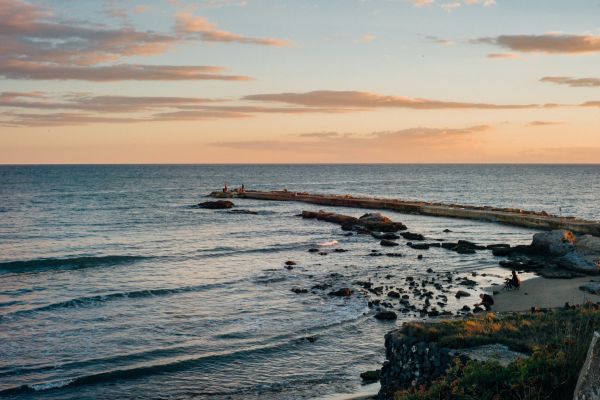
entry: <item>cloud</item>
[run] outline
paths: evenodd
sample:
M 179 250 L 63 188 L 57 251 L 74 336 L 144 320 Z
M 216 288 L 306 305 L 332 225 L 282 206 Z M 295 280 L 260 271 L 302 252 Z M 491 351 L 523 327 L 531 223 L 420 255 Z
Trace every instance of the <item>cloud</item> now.
M 447 12 L 451 12 L 461 6 L 461 3 L 457 2 L 453 2 L 449 3 L 445 3 L 441 4 L 441 8 L 445 11 Z
M 600 101 L 588 101 L 586 102 L 581 104 L 580 106 L 585 107 L 595 107 L 600 108 Z
M 127 80 L 147 81 L 152 80 L 174 81 L 183 80 L 212 80 L 235 81 L 246 81 L 253 79 L 246 76 L 220 74 L 225 68 L 214 66 L 182 66 L 127 64 L 120 64 L 105 66 L 83 66 L 61 65 L 21 61 L 17 60 L 8 61 L 0 61 L 0 76 L 10 79 L 45 80 L 81 80 L 101 82 Z
M 513 53 L 490 53 L 486 55 L 487 58 L 494 59 L 514 59 L 518 58 L 518 55 Z
M 45 122 L 50 126 L 69 125 L 81 125 L 99 123 L 129 123 L 167 121 L 191 121 L 213 119 L 246 118 L 262 114 L 283 114 L 336 113 L 351 112 L 347 109 L 294 107 L 272 107 L 249 105 L 224 105 L 225 100 L 202 98 L 158 96 L 99 96 L 86 93 L 70 93 L 57 96 L 42 92 L 0 92 L 0 109 L 17 110 L 3 113 L 0 124 L 6 126 L 43 126 Z M 125 113 L 128 117 L 121 117 Z
M 193 38 L 197 38 L 204 41 L 217 42 L 234 42 L 248 44 L 282 47 L 290 45 L 290 41 L 272 38 L 258 38 L 245 36 L 226 31 L 220 30 L 213 24 L 209 22 L 206 18 L 199 16 L 195 16 L 190 13 L 183 12 L 177 14 L 175 31 L 189 39 Z
M 477 39 L 473 41 L 474 43 L 489 44 L 519 52 L 532 53 L 561 54 L 586 54 L 600 52 L 600 36 L 586 35 L 577 35 L 559 34 L 551 33 L 553 34 L 535 35 L 503 35 L 495 37 L 489 37 Z
M 600 87 L 600 78 L 581 78 L 563 77 L 559 77 L 553 76 L 555 77 L 544 77 L 539 80 L 542 82 L 548 82 L 557 84 L 566 85 L 573 87 Z
M 373 42 L 376 38 L 376 36 L 374 35 L 368 34 L 364 34 L 359 40 L 360 43 L 369 43 Z
M 292 104 L 310 107 L 332 107 L 366 109 L 375 108 L 403 108 L 427 110 L 436 109 L 515 109 L 539 107 L 533 104 L 497 104 L 457 102 L 383 95 L 374 93 L 355 91 L 330 91 L 322 90 L 302 93 L 261 94 L 245 96 L 244 100 Z
M 560 125 L 564 124 L 563 122 L 553 121 L 532 121 L 526 124 L 527 127 L 538 127 L 545 126 Z
M 455 43 L 449 40 L 439 38 L 435 36 L 425 36 L 427 37 L 425 38 L 434 43 L 447 46 L 451 46 Z
M 212 143 L 213 146 L 233 149 L 271 151 L 283 151 L 295 153 L 299 151 L 307 151 L 315 153 L 338 154 L 372 153 L 377 154 L 394 149 L 394 155 L 415 155 L 415 150 L 429 150 L 435 152 L 444 152 L 449 149 L 461 148 L 466 145 L 472 149 L 479 141 L 478 136 L 492 130 L 492 126 L 484 125 L 477 125 L 463 128 L 434 128 L 420 127 L 391 131 L 381 131 L 368 134 L 360 134 L 331 132 L 302 134 L 279 140 L 260 140 L 217 142 Z
M 271 46 L 284 46 L 289 42 L 278 39 L 253 38 L 219 30 L 204 18 L 183 14 L 177 15 L 175 30 L 164 33 L 137 30 L 131 25 L 126 11 L 118 7 L 116 1 L 108 0 L 104 3 L 106 13 L 122 22 L 122 27 L 72 19 L 67 20 L 58 18 L 48 9 L 20 0 L 0 0 L 0 76 L 10 79 L 71 79 L 95 81 L 134 80 L 218 80 L 238 81 L 249 80 L 249 77 L 216 73 L 222 67 L 149 65 L 123 63 L 121 59 L 136 56 L 151 56 L 163 54 L 178 45 L 192 41 L 233 42 Z M 147 9 L 137 7 L 134 12 L 143 12 Z
M 414 6 L 418 7 L 422 7 L 427 6 L 433 3 L 435 1 L 433 0 L 413 0 L 413 2 Z

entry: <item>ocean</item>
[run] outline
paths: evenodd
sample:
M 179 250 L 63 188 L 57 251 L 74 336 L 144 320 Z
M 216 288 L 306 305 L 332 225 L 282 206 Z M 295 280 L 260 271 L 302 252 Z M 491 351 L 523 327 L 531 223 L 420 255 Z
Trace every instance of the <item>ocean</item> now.
M 254 210 L 257 214 L 235 214 L 225 210 L 192 209 L 211 191 L 244 184 L 247 189 L 266 190 L 286 188 L 293 191 L 377 196 L 465 204 L 513 207 L 599 220 L 600 165 L 153 165 L 127 166 L 93 165 L 85 166 L 0 166 L 0 397 L 12 399 L 300 399 L 361 391 L 360 372 L 380 367 L 384 359 L 384 334 L 406 320 L 422 318 L 412 313 L 401 314 L 395 323 L 375 320 L 367 298 L 355 284 L 362 279 L 398 287 L 406 284 L 405 278 L 449 273 L 477 280 L 482 288 L 501 281 L 506 274 L 489 251 L 466 255 L 435 248 L 425 251 L 410 249 L 401 238 L 398 250 L 404 257 L 369 257 L 370 252 L 381 249 L 378 241 L 367 235 L 346 236 L 338 225 L 297 217 L 302 210 L 317 210 L 324 207 L 298 203 L 233 199 L 238 209 Z M 527 244 L 535 231 L 489 223 L 384 212 L 389 217 L 430 238 L 491 243 Z M 315 285 L 355 288 L 356 294 L 348 298 L 333 297 Z M 335 240 L 345 253 L 310 254 L 307 249 Z M 456 299 L 450 295 L 446 309 L 453 312 L 474 301 L 478 288 L 471 298 Z M 369 210 L 329 208 L 334 211 L 358 217 Z M 283 267 L 288 260 L 298 263 L 291 271 Z M 308 293 L 292 293 L 295 288 L 307 288 Z

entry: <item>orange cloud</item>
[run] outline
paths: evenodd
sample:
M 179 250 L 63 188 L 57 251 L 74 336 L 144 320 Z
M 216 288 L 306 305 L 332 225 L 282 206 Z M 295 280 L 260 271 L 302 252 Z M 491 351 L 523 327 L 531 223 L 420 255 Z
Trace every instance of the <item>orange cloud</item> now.
M 249 37 L 218 29 L 215 25 L 209 22 L 206 18 L 183 12 L 176 15 L 176 32 L 189 38 L 197 38 L 204 41 L 221 42 L 236 42 L 246 44 L 250 44 L 281 47 L 287 46 L 291 43 L 286 40 L 271 38 L 259 38 Z
M 544 77 L 539 80 L 543 82 L 548 82 L 557 84 L 566 85 L 573 87 L 600 87 L 600 78 L 583 78 L 561 77 Z
M 476 43 L 491 44 L 500 47 L 520 52 L 533 53 L 566 54 L 583 54 L 600 52 L 600 36 L 586 35 L 550 34 L 542 35 L 503 35 L 495 37 L 482 38 L 472 41 Z
M 13 60 L 4 61 L 0 61 L 0 76 L 9 79 L 70 80 L 105 81 L 136 80 L 140 81 L 155 80 L 172 81 L 183 80 L 212 80 L 235 81 L 246 81 L 253 79 L 246 76 L 220 74 L 225 68 L 214 66 L 182 66 L 127 64 L 120 64 L 105 66 L 83 66 L 61 65 Z
M 518 58 L 518 55 L 513 53 L 490 53 L 486 55 L 487 58 L 494 59 L 513 59 Z
M 554 125 L 559 125 L 563 124 L 563 122 L 551 121 L 532 121 L 528 123 L 527 122 L 526 126 L 531 127 L 549 126 Z
M 303 93 L 260 94 L 256 95 L 244 96 L 245 100 L 282 103 L 301 105 L 309 107 L 342 107 L 365 108 L 400 108 L 421 109 L 425 110 L 430 109 L 514 109 L 538 107 L 537 105 L 531 104 L 508 104 L 504 105 L 483 103 L 475 103 L 444 101 L 396 96 L 389 96 L 366 92 L 354 91 L 330 91 L 323 90 Z

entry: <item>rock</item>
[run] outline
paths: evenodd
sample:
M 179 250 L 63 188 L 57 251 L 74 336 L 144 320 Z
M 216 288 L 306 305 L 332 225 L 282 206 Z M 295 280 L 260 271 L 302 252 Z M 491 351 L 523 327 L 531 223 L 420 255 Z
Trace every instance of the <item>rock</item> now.
M 511 248 L 510 247 L 506 248 L 504 247 L 501 247 L 497 248 L 493 248 L 492 250 L 492 254 L 495 256 L 507 256 L 511 254 L 512 252 Z
M 318 253 L 320 250 L 317 248 L 311 248 L 307 251 L 310 253 Z
M 528 358 L 529 355 L 511 350 L 505 345 L 496 343 L 494 344 L 489 344 L 465 349 L 461 349 L 455 352 L 455 356 L 464 356 L 471 360 L 482 361 L 494 360 L 498 362 L 501 366 L 505 367 L 518 359 Z
M 551 230 L 553 231 L 540 232 L 533 235 L 533 239 L 530 247 L 539 254 L 550 256 L 563 256 L 570 252 L 574 249 L 575 236 L 572 232 L 565 230 Z
M 461 311 L 463 311 L 467 312 L 471 311 L 471 309 L 468 305 L 464 305 L 461 309 Z
M 284 268 L 288 270 L 292 270 L 295 268 L 291 265 L 285 265 Z
M 417 257 L 417 259 L 422 260 L 423 259 L 423 255 L 419 254 Z
M 395 312 L 391 311 L 378 311 L 380 312 L 376 313 L 374 317 L 379 320 L 395 320 L 397 319 L 397 315 Z
M 477 285 L 477 282 L 473 280 L 471 280 L 467 278 L 466 278 L 459 282 L 459 284 L 466 286 L 472 287 Z
M 433 269 L 431 268 L 429 268 L 425 271 L 428 273 L 433 273 Z
M 600 399 L 600 332 L 595 332 L 592 338 L 586 359 L 580 373 L 575 390 L 573 400 L 596 400 Z
M 379 239 L 396 240 L 400 238 L 400 236 L 394 233 L 390 232 L 384 233 L 377 232 L 373 232 L 371 233 L 374 238 Z
M 304 294 L 308 293 L 308 290 L 303 288 L 292 288 L 291 291 L 297 294 Z
M 340 253 L 347 252 L 348 250 L 341 248 L 338 248 L 334 249 L 334 252 L 336 253 Z
M 466 247 L 458 246 L 457 246 L 452 250 L 460 254 L 474 254 L 476 253 L 475 249 Z
M 483 308 L 479 306 L 475 306 L 473 309 L 473 312 L 476 313 L 483 312 L 484 310 Z
M 311 289 L 325 290 L 326 289 L 331 287 L 333 285 L 324 283 L 322 284 L 317 284 L 312 286 Z
M 486 248 L 490 250 L 499 249 L 510 249 L 510 245 L 508 244 L 491 244 L 486 246 Z
M 243 214 L 254 215 L 258 215 L 258 212 L 256 211 L 244 209 L 237 209 L 233 210 L 230 210 L 229 213 L 236 214 Z
M 459 299 L 462 297 L 470 297 L 471 295 L 470 293 L 462 290 L 459 290 L 455 295 L 456 298 Z
M 399 222 L 394 222 L 378 213 L 366 214 L 359 218 L 330 212 L 320 211 L 316 212 L 310 211 L 302 211 L 301 216 L 306 219 L 315 219 L 335 223 L 341 225 L 342 229 L 349 231 L 353 230 L 359 233 L 370 233 L 371 231 L 386 232 L 394 232 L 406 229 L 405 225 Z
M 407 245 L 412 248 L 418 250 L 427 250 L 430 248 L 429 244 L 425 243 L 412 243 L 408 242 Z
M 377 370 L 373 370 L 364 372 L 360 374 L 361 379 L 366 382 L 374 382 L 379 381 L 381 370 L 379 369 Z
M 288 260 L 288 261 L 285 262 L 285 265 L 291 266 L 296 265 L 296 262 Z
M 335 291 L 328 293 L 329 296 L 348 297 L 352 295 L 353 294 L 353 290 L 349 288 L 342 288 Z
M 457 243 L 458 247 L 467 248 L 465 249 L 482 250 L 487 248 L 485 247 L 477 244 L 466 240 L 459 240 Z
M 394 291 L 389 291 L 391 292 L 388 292 L 387 296 L 393 298 L 400 298 L 400 294 L 399 293 Z
M 200 203 L 192 207 L 194 208 L 215 209 L 229 209 L 233 207 L 234 207 L 234 203 L 230 201 L 226 200 L 218 200 L 214 201 L 209 201 Z
M 407 232 L 403 232 L 399 234 L 405 239 L 408 240 L 425 240 L 425 238 L 422 234 Z
M 385 255 L 389 257 L 401 257 L 404 256 L 400 253 L 386 253 Z
M 599 295 L 600 295 L 600 282 L 589 282 L 584 285 L 580 286 L 579 289 L 592 294 Z
M 563 267 L 571 270 L 588 274 L 596 274 L 600 272 L 600 259 L 597 260 L 593 257 L 587 256 L 583 254 L 578 251 L 573 251 L 557 259 L 559 260 L 559 265 Z
M 449 229 L 444 229 L 443 231 L 444 233 L 448 233 L 453 232 Z
M 537 273 L 541 276 L 548 279 L 571 279 L 575 277 L 574 273 L 565 270 L 559 269 L 542 269 Z
M 380 241 L 380 245 L 382 246 L 391 247 L 400 245 L 398 243 L 391 240 L 384 239 Z

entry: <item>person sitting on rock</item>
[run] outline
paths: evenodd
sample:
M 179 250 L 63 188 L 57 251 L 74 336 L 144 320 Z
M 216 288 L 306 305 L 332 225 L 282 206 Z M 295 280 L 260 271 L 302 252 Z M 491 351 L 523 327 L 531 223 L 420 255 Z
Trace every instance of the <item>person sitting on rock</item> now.
M 491 309 L 491 307 L 494 303 L 492 296 L 483 293 L 479 296 L 481 299 L 481 303 L 478 305 L 483 305 L 486 311 L 490 311 Z
M 508 290 L 519 289 L 521 283 L 519 278 L 515 270 L 512 270 L 512 277 L 510 278 L 506 278 L 505 281 L 505 287 L 504 285 L 505 290 Z

